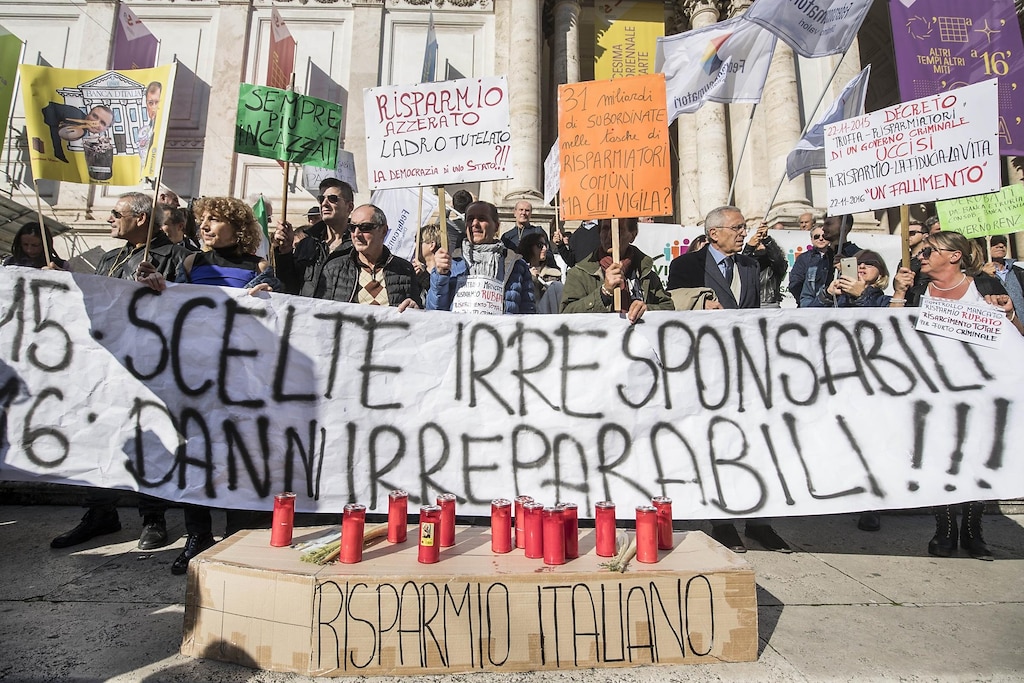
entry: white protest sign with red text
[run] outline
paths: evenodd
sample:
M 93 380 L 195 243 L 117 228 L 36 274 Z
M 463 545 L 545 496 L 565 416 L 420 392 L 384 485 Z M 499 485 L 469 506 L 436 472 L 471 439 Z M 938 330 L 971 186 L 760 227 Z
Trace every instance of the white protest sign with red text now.
M 370 190 L 409 187 L 422 187 L 454 183 L 511 179 L 510 153 L 511 149 L 510 114 L 507 82 L 504 77 L 485 77 L 402 86 L 389 86 L 364 90 L 364 99 L 369 185 Z
M 1000 189 L 997 80 L 993 79 L 909 102 L 825 126 L 828 213 L 855 213 L 907 204 L 928 202 L 993 192 Z

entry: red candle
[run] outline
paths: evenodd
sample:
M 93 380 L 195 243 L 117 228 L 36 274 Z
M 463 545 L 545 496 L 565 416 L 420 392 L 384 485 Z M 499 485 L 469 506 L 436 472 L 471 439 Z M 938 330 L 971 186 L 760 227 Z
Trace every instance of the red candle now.
M 672 500 L 667 497 L 660 496 L 652 498 L 652 504 L 657 509 L 658 531 L 658 550 L 668 550 L 673 548 L 673 531 L 672 508 Z
M 637 561 L 643 563 L 656 563 L 658 559 L 658 539 L 659 534 L 658 525 L 658 509 L 650 505 L 636 506 L 636 531 Z
M 455 525 L 456 495 L 451 493 L 445 493 L 437 496 L 437 505 L 441 507 L 440 525 L 438 531 L 438 539 L 441 547 L 452 547 L 455 543 Z
M 408 515 L 408 493 L 401 490 L 394 490 L 389 493 L 388 528 L 387 540 L 391 543 L 404 543 L 407 539 Z
M 542 514 L 544 507 L 541 503 L 532 501 L 523 503 L 524 521 L 524 529 L 525 557 L 533 559 L 542 559 L 544 555 L 543 550 L 543 525 Z
M 286 492 L 275 495 L 274 504 L 270 545 L 274 547 L 284 547 L 290 545 L 293 537 L 294 517 L 294 509 L 296 494 L 292 492 Z
M 615 504 L 610 501 L 602 501 L 595 504 L 595 520 L 596 554 L 602 557 L 613 557 L 616 553 L 616 529 Z
M 565 511 L 560 507 L 545 507 L 542 512 L 543 538 L 543 556 L 545 565 L 560 565 L 565 564 L 566 558 L 564 523 Z
M 559 505 L 564 511 L 564 532 L 565 556 L 567 560 L 578 558 L 579 554 L 578 531 L 578 506 L 574 503 L 560 503 Z
M 441 507 L 434 505 L 429 505 L 420 507 L 418 563 L 430 564 L 438 562 L 440 548 L 437 537 L 439 523 L 441 516 Z
M 346 505 L 343 510 L 342 532 L 339 559 L 340 563 L 352 564 L 361 562 L 362 558 L 363 543 L 366 509 L 363 505 L 351 503 Z
M 508 553 L 512 549 L 511 526 L 511 512 L 512 502 L 506 499 L 494 499 L 491 504 L 491 542 L 492 552 L 499 553 Z
M 530 496 L 523 495 L 515 498 L 515 547 L 521 549 L 525 548 L 525 538 L 523 522 L 524 518 L 523 505 L 528 502 L 532 502 L 533 498 Z

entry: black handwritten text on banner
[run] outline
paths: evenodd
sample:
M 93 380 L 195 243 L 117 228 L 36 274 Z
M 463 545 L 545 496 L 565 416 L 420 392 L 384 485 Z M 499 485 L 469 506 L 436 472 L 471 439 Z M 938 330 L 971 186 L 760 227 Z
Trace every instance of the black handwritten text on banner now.
M 270 509 L 273 493 L 294 489 L 299 510 L 337 511 L 351 500 L 385 511 L 389 489 L 406 488 L 414 504 L 446 490 L 458 494 L 461 512 L 486 515 L 490 499 L 525 493 L 542 500 L 575 500 L 588 515 L 597 501 L 612 498 L 624 515 L 653 495 L 669 495 L 679 518 L 817 514 L 1024 496 L 1024 467 L 1008 445 L 1024 441 L 1022 339 L 1010 334 L 1000 350 L 975 347 L 914 332 L 915 310 L 772 310 L 648 314 L 635 328 L 608 315 L 480 317 L 365 307 L 279 295 L 254 299 L 237 290 L 181 285 L 158 294 L 129 282 L 91 276 L 0 268 L 0 478 L 70 482 L 143 491 L 166 499 L 235 508 Z

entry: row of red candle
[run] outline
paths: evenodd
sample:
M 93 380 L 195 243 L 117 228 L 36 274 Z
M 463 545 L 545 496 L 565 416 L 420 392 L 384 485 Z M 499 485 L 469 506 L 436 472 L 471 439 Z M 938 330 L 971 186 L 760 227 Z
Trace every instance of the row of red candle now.
M 578 557 L 578 507 L 571 502 L 547 508 L 526 495 L 515 499 L 515 547 L 523 549 L 527 558 L 544 560 L 546 564 L 557 565 Z M 420 507 L 418 560 L 422 563 L 438 562 L 440 547 L 454 546 L 456 495 L 447 493 L 437 496 L 437 504 Z M 636 507 L 637 560 L 641 562 L 657 562 L 657 550 L 673 548 L 671 499 L 656 496 L 652 501 L 653 505 Z M 339 561 L 343 563 L 361 562 L 366 509 L 363 505 L 349 504 L 344 507 Z M 603 501 L 595 505 L 596 555 L 610 557 L 616 554 L 616 520 L 614 503 Z M 491 507 L 492 552 L 505 553 L 512 551 L 512 501 L 495 499 Z M 290 545 L 292 537 L 295 493 L 276 495 L 270 545 L 278 547 Z M 388 542 L 401 543 L 407 539 L 408 513 L 408 493 L 396 490 L 389 493 Z

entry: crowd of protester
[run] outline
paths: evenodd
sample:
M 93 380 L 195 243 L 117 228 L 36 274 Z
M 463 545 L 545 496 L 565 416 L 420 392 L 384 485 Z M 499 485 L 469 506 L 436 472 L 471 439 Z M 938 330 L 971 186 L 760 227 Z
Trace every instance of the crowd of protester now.
M 329 177 L 320 184 L 317 206 L 308 209 L 306 225 L 293 226 L 285 219 L 269 226 L 267 241 L 250 205 L 230 197 L 205 197 L 182 207 L 178 196 L 165 188 L 154 199 L 135 191 L 121 196 L 110 213 L 111 237 L 125 243 L 102 256 L 95 274 L 137 281 L 160 292 L 171 282 L 244 288 L 251 294 L 275 292 L 369 305 L 506 314 L 607 312 L 637 323 L 648 310 L 718 310 L 778 307 L 788 269 L 788 289 L 800 308 L 915 307 L 926 297 L 990 304 L 1002 310 L 1017 332 L 1024 334 L 1018 311 L 1024 311 L 1024 269 L 1014 267 L 1005 235 L 979 241 L 942 229 L 937 219 L 909 222 L 910 266 L 892 270 L 879 253 L 861 248 L 848 239 L 853 224 L 851 215 L 829 215 L 818 225 L 810 212 L 799 216 L 800 227 L 808 231 L 812 247 L 798 257 L 791 269 L 765 222 L 752 229 L 737 206 L 718 207 L 706 216 L 703 234 L 670 264 L 666 289 L 650 258 L 633 244 L 641 225 L 636 218 L 588 221 L 569 234 L 554 220 L 548 230 L 530 223 L 533 206 L 524 200 L 514 206 L 515 226 L 502 233 L 498 208 L 461 190 L 455 195 L 451 215 L 419 230 L 415 257 L 408 262 L 384 246 L 389 227 L 385 213 L 373 204 L 355 205 L 351 186 Z M 959 546 L 975 559 L 993 559 L 981 533 L 982 502 L 935 508 L 936 532 L 926 549 L 934 556 L 949 557 Z M 52 540 L 53 548 L 69 547 L 121 529 L 114 492 L 90 488 L 82 523 Z M 68 263 L 57 254 L 50 230 L 28 222 L 17 233 L 5 266 L 68 269 Z M 209 507 L 185 506 L 186 546 L 171 567 L 175 574 L 185 573 L 190 559 L 214 544 Z M 144 523 L 138 547 L 151 550 L 169 544 L 162 501 L 140 495 L 139 511 Z M 771 551 L 791 551 L 766 519 L 748 519 L 744 533 Z M 735 552 L 747 550 L 732 522 L 714 522 L 712 536 Z M 857 520 L 862 531 L 878 531 L 882 525 L 879 513 L 869 510 Z M 228 534 L 251 521 L 228 512 Z M 838 271 L 843 258 L 856 260 L 856 270 Z M 555 254 L 566 264 L 565 274 L 558 268 Z

